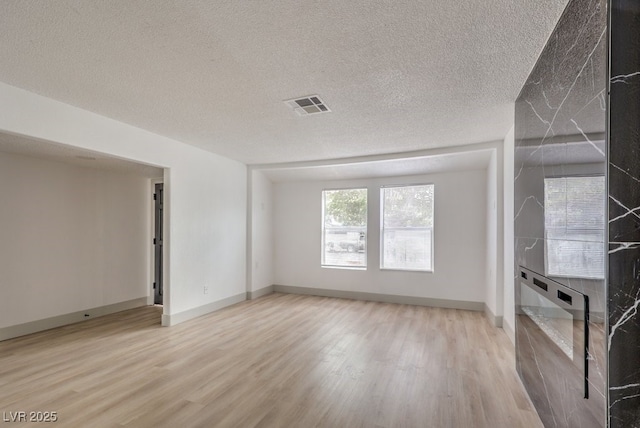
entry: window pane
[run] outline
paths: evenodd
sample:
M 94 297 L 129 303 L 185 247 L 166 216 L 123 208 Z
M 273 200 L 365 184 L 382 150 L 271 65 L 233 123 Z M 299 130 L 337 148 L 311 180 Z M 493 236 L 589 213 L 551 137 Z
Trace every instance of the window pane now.
M 328 190 L 323 192 L 323 229 L 322 266 L 350 267 L 366 267 L 366 239 L 367 217 L 367 189 L 345 189 L 343 190 Z
M 605 180 L 602 175 L 592 177 L 562 177 L 545 179 L 545 254 L 547 275 L 580 278 L 604 279 L 604 264 L 605 256 L 604 235 L 605 213 Z
M 433 223 L 433 185 L 423 185 L 419 186 L 395 187 L 382 188 L 383 197 L 384 227 L 432 227 Z
M 431 261 L 431 229 L 415 229 L 407 228 L 403 229 L 392 230 L 386 229 L 384 233 L 384 241 L 383 268 L 392 269 L 432 270 Z
M 381 240 L 382 247 L 381 268 L 386 269 L 417 270 L 433 271 L 433 257 L 432 250 L 434 185 L 420 185 L 418 186 L 388 187 L 381 189 L 382 215 L 382 225 Z

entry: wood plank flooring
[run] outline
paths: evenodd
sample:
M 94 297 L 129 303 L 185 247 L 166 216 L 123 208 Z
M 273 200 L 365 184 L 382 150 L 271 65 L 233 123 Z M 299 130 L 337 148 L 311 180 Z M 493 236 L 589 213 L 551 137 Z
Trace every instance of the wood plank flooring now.
M 136 309 L 0 343 L 0 416 L 19 411 L 57 411 L 58 422 L 43 425 L 70 427 L 446 427 L 534 428 L 542 426 L 515 372 L 514 352 L 504 332 L 490 326 L 482 313 L 298 295 L 276 294 L 245 302 L 170 328 L 160 327 L 160 308 L 151 307 Z M 29 424 L 0 421 L 0 427 L 25 426 Z

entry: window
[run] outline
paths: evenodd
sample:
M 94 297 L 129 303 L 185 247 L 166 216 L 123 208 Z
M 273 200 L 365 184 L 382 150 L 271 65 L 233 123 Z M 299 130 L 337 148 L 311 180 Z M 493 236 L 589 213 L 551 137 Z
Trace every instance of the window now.
M 605 210 L 605 180 L 603 176 L 585 176 L 581 177 L 568 177 L 544 178 L 545 212 L 545 263 L 546 275 L 565 277 L 603 279 L 605 255 L 604 240 Z
M 433 271 L 433 231 L 434 185 L 413 185 L 415 186 L 385 187 L 381 189 L 381 269 L 387 269 Z
M 329 267 L 343 267 L 366 268 L 366 242 L 367 220 L 367 189 L 344 189 L 340 190 L 326 190 L 322 192 L 323 206 L 322 241 L 322 266 Z

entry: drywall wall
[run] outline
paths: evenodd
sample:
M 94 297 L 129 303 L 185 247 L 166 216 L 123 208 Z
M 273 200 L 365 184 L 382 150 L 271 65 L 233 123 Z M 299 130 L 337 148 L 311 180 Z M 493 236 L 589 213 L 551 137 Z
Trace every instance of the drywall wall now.
M 273 186 L 270 180 L 260 171 L 251 171 L 252 178 L 251 191 L 251 255 L 249 268 L 250 272 L 250 292 L 255 292 L 265 289 L 274 286 L 273 265 L 274 239 L 273 236 Z
M 170 325 L 176 320 L 183 320 L 214 308 L 219 301 L 230 302 L 243 298 L 246 292 L 246 258 L 247 174 L 245 165 L 182 143 L 24 90 L 0 83 L 0 131 L 83 148 L 130 160 L 165 168 L 165 302 L 163 324 Z
M 497 285 L 498 265 L 498 227 L 498 221 L 497 217 L 498 213 L 498 202 L 497 171 L 498 155 L 494 149 L 487 169 L 486 180 L 487 191 L 486 216 L 486 227 L 485 225 L 487 250 L 486 251 L 486 287 L 484 300 L 486 304 L 486 310 L 493 324 L 500 327 L 502 323 L 501 314 L 501 309 L 498 304 L 498 289 Z
M 150 222 L 149 201 L 150 195 L 147 178 L 9 154 L 0 153 L 0 226 L 0 288 L 2 295 L 0 302 L 0 328 L 145 297 L 149 294 L 149 253 L 148 249 Z
M 334 181 L 286 182 L 274 184 L 274 200 L 275 284 L 284 286 L 415 297 L 467 302 L 484 302 L 486 293 L 487 207 L 487 170 L 474 170 L 418 176 L 363 180 Z M 380 186 L 384 185 L 433 183 L 435 188 L 434 247 L 434 273 L 379 270 L 380 233 L 379 228 L 380 211 L 379 194 Z M 320 264 L 321 250 L 321 193 L 323 189 L 346 188 L 351 187 L 368 187 L 368 266 L 366 270 L 322 268 Z
M 511 342 L 515 344 L 515 316 L 514 283 L 515 276 L 514 269 L 514 183 L 512 177 L 514 177 L 514 127 L 512 127 L 505 138 L 503 146 L 504 153 L 503 172 L 504 181 L 503 192 L 503 238 L 504 258 L 502 266 L 503 272 L 503 328 L 509 337 Z

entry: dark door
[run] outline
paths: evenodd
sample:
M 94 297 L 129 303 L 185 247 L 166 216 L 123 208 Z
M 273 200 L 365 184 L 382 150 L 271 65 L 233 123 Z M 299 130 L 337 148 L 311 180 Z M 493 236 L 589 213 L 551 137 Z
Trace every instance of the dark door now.
M 163 304 L 163 184 L 158 182 L 155 186 L 154 200 L 155 202 L 154 241 L 153 239 L 154 247 L 154 304 Z

